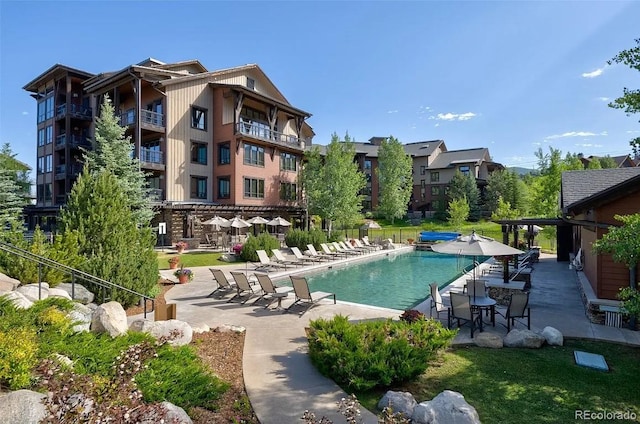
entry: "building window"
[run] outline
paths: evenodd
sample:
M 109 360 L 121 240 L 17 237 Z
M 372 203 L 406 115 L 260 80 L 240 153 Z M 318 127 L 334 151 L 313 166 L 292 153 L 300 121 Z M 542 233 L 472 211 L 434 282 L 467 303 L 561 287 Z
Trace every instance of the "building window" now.
M 39 184 L 38 186 L 37 184 L 37 201 L 38 203 L 42 203 L 44 200 L 44 186 L 43 184 Z
M 433 182 L 439 182 L 439 172 L 431 172 L 430 175 L 430 181 Z
M 372 181 L 372 174 L 368 173 L 365 174 L 366 182 L 369 183 Z
M 45 129 L 39 129 L 38 132 L 38 146 L 44 146 L 45 144 Z
M 426 180 L 422 179 L 421 181 L 420 179 L 420 186 L 421 188 L 425 188 L 426 186 Z
M 52 200 L 52 185 L 51 183 L 48 183 L 44 184 L 44 201 L 47 202 L 51 202 Z
M 53 126 L 47 126 L 45 130 L 46 130 L 45 140 L 45 144 L 51 144 L 53 141 Z
M 438 186 L 432 186 L 431 189 L 431 195 L 434 196 L 439 196 L 441 193 L 440 187 Z
M 440 201 L 438 200 L 433 200 L 432 203 L 432 210 L 440 211 Z
M 470 175 L 470 167 L 468 166 L 460 166 L 459 169 L 460 172 L 465 175 L 468 176 Z
M 230 198 L 230 177 L 219 177 L 218 180 L 218 198 L 221 199 L 226 199 Z
M 296 171 L 297 169 L 297 156 L 289 153 L 281 153 L 280 168 L 281 170 Z
M 420 166 L 420 175 L 425 175 L 426 173 L 426 166 Z
M 44 173 L 44 157 L 38 157 L 37 160 L 37 173 L 40 174 Z
M 297 185 L 294 183 L 281 182 L 280 187 L 280 199 L 282 200 L 293 201 L 297 200 Z
M 218 153 L 219 155 L 219 164 L 223 165 L 224 164 L 230 164 L 231 162 L 231 152 L 230 145 L 229 143 L 219 144 L 219 149 Z
M 195 176 L 191 176 L 190 191 L 191 198 L 200 199 L 207 199 L 207 177 Z
M 245 143 L 244 148 L 244 163 L 246 164 L 260 166 L 264 166 L 264 148 L 259 146 L 254 145 Z
M 45 173 L 52 172 L 53 168 L 52 167 L 52 155 L 46 155 L 45 158 L 44 167 L 44 171 Z
M 365 171 L 369 170 L 369 172 L 372 168 L 372 164 L 371 160 L 365 160 L 364 163 L 364 167 Z
M 251 90 L 255 90 L 255 80 L 253 78 L 247 77 L 247 88 L 249 88 Z
M 207 130 L 207 110 L 205 109 L 194 106 L 192 106 L 191 111 L 191 115 L 192 121 L 191 126 L 193 128 L 205 131 Z
M 207 165 L 207 144 L 199 142 L 191 142 L 191 162 L 203 165 Z
M 37 122 L 39 123 L 49 119 L 53 118 L 54 112 L 54 100 L 53 96 L 49 97 L 38 102 L 37 108 L 38 112 Z
M 264 180 L 260 179 L 250 178 L 244 178 L 244 197 L 249 198 L 264 198 Z

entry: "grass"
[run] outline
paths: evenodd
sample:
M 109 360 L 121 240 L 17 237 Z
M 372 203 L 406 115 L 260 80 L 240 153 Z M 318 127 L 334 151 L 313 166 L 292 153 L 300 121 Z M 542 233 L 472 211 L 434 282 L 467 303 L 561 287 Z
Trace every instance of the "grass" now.
M 188 251 L 179 255 L 175 253 L 163 252 L 158 252 L 157 260 L 158 260 L 159 269 L 169 269 L 168 259 L 172 257 L 179 256 L 180 260 L 179 265 L 184 265 L 184 267 L 213 266 L 227 265 L 230 263 L 219 260 L 223 253 L 219 252 L 210 252 L 196 251 L 190 252 Z
M 418 379 L 391 390 L 410 391 L 418 402 L 430 400 L 443 390 L 452 390 L 462 393 L 467 401 L 476 408 L 482 422 L 555 423 L 575 422 L 575 410 L 632 412 L 640 417 L 640 394 L 636 377 L 640 374 L 640 348 L 607 343 L 576 340 L 567 340 L 564 347 L 545 347 L 541 349 L 502 349 L 498 350 L 474 347 L 455 348 L 445 352 L 437 363 L 432 365 Z M 602 372 L 575 365 L 573 353 L 575 349 L 604 355 L 611 372 Z M 357 394 L 362 404 L 370 410 L 376 410 L 376 404 L 384 392 L 370 392 Z

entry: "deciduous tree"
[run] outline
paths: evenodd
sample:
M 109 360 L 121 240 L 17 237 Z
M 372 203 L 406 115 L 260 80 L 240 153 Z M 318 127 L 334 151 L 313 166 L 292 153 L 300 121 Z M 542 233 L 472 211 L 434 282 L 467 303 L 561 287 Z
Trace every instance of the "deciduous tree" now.
M 469 218 L 470 208 L 467 199 L 463 195 L 463 197 L 456 199 L 450 201 L 448 207 L 449 222 L 456 230 L 460 230 L 464 222 Z
M 466 198 L 469 206 L 469 219 L 476 222 L 480 217 L 480 206 L 479 208 L 480 193 L 475 178 L 471 175 L 466 175 L 457 170 L 449 184 L 449 193 L 448 195 L 450 200 L 456 200 Z
M 384 217 L 392 222 L 397 218 L 402 218 L 406 213 L 411 194 L 413 187 L 412 164 L 412 160 L 410 156 L 406 154 L 402 145 L 395 137 L 391 136 L 387 139 L 383 139 L 378 151 L 378 166 L 377 171 L 380 187 L 380 197 L 378 209 Z

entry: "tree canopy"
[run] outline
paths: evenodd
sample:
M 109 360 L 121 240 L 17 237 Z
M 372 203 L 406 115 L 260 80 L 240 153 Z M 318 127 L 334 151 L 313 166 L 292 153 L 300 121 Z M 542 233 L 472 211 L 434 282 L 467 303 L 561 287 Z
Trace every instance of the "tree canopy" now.
M 402 145 L 395 137 L 391 136 L 387 139 L 383 139 L 378 152 L 378 165 L 377 172 L 379 180 L 380 190 L 380 195 L 378 207 L 378 211 L 387 219 L 392 222 L 397 218 L 402 218 L 406 213 L 408 203 L 410 199 L 413 188 L 412 161 L 411 156 L 406 154 Z
M 449 199 L 452 200 L 466 199 L 469 206 L 469 220 L 477 221 L 480 217 L 480 207 L 479 203 L 480 197 L 480 193 L 475 178 L 471 175 L 466 175 L 457 170 L 456 172 L 450 181 L 449 186 Z
M 17 227 L 22 220 L 22 214 L 23 208 L 30 202 L 30 192 L 29 167 L 16 159 L 16 155 L 12 151 L 9 144 L 6 142 L 0 150 L 0 206 L 0 226 L 7 224 Z
M 492 173 L 488 176 L 485 199 L 488 211 L 492 213 L 496 212 L 500 207 L 500 200 L 504 201 L 502 207 L 509 205 L 515 212 L 516 217 L 526 215 L 528 208 L 528 188 L 521 178 L 515 172 L 508 170 L 500 170 Z M 500 214 L 504 214 L 504 209 Z

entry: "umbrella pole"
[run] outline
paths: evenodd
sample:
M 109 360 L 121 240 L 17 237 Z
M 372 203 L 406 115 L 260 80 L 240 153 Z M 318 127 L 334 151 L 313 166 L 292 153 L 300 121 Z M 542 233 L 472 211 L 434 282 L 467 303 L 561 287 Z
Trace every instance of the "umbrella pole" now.
M 508 257 L 503 257 L 502 261 L 503 265 L 503 281 L 506 285 L 509 281 L 509 260 L 506 258 Z

